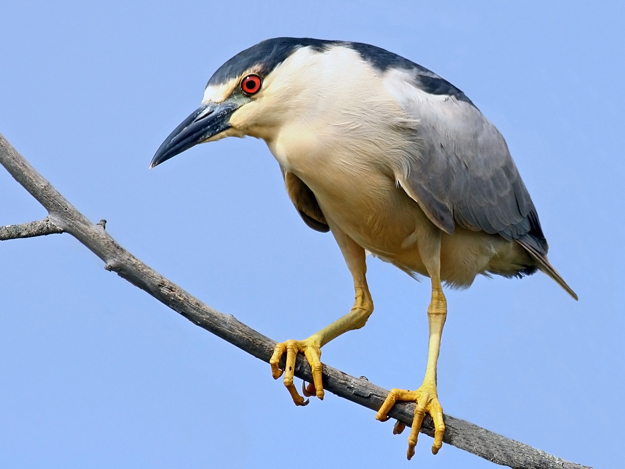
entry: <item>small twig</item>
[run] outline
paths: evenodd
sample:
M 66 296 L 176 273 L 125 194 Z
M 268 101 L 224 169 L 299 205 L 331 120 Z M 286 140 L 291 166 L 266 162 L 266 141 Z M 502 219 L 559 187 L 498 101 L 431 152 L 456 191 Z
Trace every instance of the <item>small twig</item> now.
M 63 229 L 59 228 L 48 216 L 45 219 L 22 224 L 3 226 L 5 227 L 0 227 L 0 241 L 22 238 L 27 238 L 40 236 L 44 236 L 52 234 L 58 234 L 63 233 Z
M 276 342 L 253 330 L 230 315 L 225 315 L 206 305 L 143 263 L 119 245 L 104 229 L 104 224 L 93 224 L 77 210 L 18 154 L 0 134 L 0 162 L 19 183 L 49 211 L 51 223 L 59 229 L 72 235 L 105 262 L 105 268 L 116 273 L 134 285 L 142 289 L 194 323 L 265 362 L 269 362 Z M 452 445 L 498 464 L 520 469 L 589 469 L 588 467 L 569 462 L 484 429 L 469 422 L 445 414 L 444 419 L 446 427 L 444 442 Z M 351 401 L 377 411 L 389 392 L 362 378 L 355 378 L 324 364 L 323 370 L 324 386 L 326 390 Z M 408 426 L 412 423 L 415 405 L 410 403 L 396 403 L 389 415 Z M 301 355 L 297 359 L 295 375 L 310 382 L 312 378 L 309 365 Z M 430 436 L 434 435 L 433 420 L 426 414 L 421 431 Z

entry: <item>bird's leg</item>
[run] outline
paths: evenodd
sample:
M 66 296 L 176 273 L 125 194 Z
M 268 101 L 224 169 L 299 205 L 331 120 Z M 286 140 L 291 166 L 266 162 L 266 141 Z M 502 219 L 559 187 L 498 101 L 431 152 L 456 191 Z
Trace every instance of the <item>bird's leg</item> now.
M 306 405 L 309 401 L 300 396 L 293 383 L 296 358 L 299 351 L 304 354 L 311 367 L 313 378 L 313 384 L 303 391 L 306 396 L 315 394 L 322 400 L 324 396 L 322 380 L 321 347 L 345 332 L 363 327 L 373 311 L 373 304 L 366 280 L 366 265 L 364 249 L 339 230 L 333 228 L 333 233 L 339 245 L 354 279 L 355 295 L 355 302 L 350 312 L 341 318 L 304 340 L 290 340 L 276 345 L 270 362 L 274 379 L 278 379 L 284 372 L 284 383 L 296 405 Z M 285 370 L 280 369 L 279 364 L 281 357 L 286 352 Z
M 388 413 L 397 401 L 413 401 L 417 403 L 408 444 L 407 458 L 411 459 L 415 452 L 419 431 L 426 413 L 430 414 L 434 422 L 435 434 L 432 451 L 435 455 L 441 447 L 445 429 L 443 418 L 443 411 L 437 396 L 437 364 L 440 348 L 441 338 L 447 314 L 447 306 L 440 279 L 440 241 L 434 255 L 428 257 L 429 263 L 423 253 L 424 249 L 420 248 L 425 263 L 432 280 L 432 298 L 428 308 L 429 340 L 428 357 L 425 375 L 422 385 L 415 391 L 410 391 L 398 389 L 392 389 L 376 415 L 377 420 L 388 421 Z M 405 426 L 398 422 L 393 429 L 395 434 L 401 433 Z

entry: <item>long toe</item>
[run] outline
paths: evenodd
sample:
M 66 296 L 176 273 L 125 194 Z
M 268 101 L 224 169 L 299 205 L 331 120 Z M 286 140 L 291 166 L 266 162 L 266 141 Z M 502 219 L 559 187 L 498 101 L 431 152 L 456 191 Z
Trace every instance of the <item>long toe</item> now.
M 293 383 L 296 362 L 298 353 L 303 353 L 311 367 L 313 378 L 313 382 L 307 388 L 303 388 L 303 392 L 305 396 L 315 395 L 323 400 L 324 394 L 322 379 L 322 365 L 320 361 L 321 350 L 318 342 L 310 338 L 301 341 L 293 340 L 288 340 L 282 343 L 278 343 L 270 360 L 272 372 L 272 376 L 277 379 L 284 374 L 284 384 L 296 405 L 301 406 L 307 405 L 309 401 L 300 395 Z M 279 365 L 282 357 L 286 352 L 286 356 L 284 369 L 281 369 Z
M 410 391 L 398 389 L 391 390 L 376 416 L 377 420 L 384 421 L 388 420 L 388 413 L 397 401 L 404 402 L 415 402 L 416 406 L 411 431 L 408 440 L 407 458 L 411 459 L 415 453 L 415 449 L 418 441 L 418 436 L 425 414 L 429 414 L 432 418 L 434 422 L 435 430 L 434 442 L 432 448 L 433 454 L 437 454 L 439 450 L 442 446 L 445 429 L 443 418 L 443 411 L 437 395 L 436 386 L 424 383 L 420 388 L 415 391 Z M 393 433 L 398 434 L 402 432 L 405 426 L 398 421 L 394 426 Z

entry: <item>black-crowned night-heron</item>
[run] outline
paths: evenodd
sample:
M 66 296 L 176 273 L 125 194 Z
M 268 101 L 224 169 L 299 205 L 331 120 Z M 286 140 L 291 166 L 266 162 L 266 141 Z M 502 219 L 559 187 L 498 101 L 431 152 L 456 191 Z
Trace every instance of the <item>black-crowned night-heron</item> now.
M 356 296 L 351 312 L 304 340 L 289 340 L 277 345 L 271 361 L 273 378 L 281 377 L 280 358 L 286 353 L 284 382 L 297 406 L 307 403 L 293 385 L 293 371 L 297 353 L 304 353 L 313 370 L 314 382 L 303 392 L 323 399 L 321 347 L 347 331 L 363 327 L 374 309 L 366 278 L 366 251 L 413 275 L 430 276 L 433 295 L 428 309 L 429 347 L 425 378 L 417 391 L 392 390 L 375 418 L 387 421 L 387 414 L 396 401 L 415 401 L 417 405 L 408 447 L 408 459 L 413 455 L 423 417 L 428 412 L 435 422 L 434 454 L 442 445 L 444 422 L 436 388 L 437 362 L 447 307 L 442 285 L 469 287 L 478 274 L 520 277 L 542 270 L 574 297 L 578 298 L 547 260 L 548 247 L 534 206 L 502 136 L 461 90 L 427 69 L 383 49 L 360 43 L 309 39 L 279 38 L 264 41 L 232 57 L 209 79 L 201 106 L 182 122 L 163 143 L 152 160 L 153 167 L 195 145 L 231 136 L 263 138 L 281 167 L 288 194 L 305 223 L 313 229 L 333 233 L 353 277 Z M 396 424 L 396 433 L 404 428 Z

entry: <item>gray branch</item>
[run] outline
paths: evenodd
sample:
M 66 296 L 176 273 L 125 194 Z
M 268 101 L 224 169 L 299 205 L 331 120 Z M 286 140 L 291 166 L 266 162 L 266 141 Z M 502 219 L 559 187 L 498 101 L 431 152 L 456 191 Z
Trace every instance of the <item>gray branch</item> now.
M 269 362 L 276 342 L 250 328 L 231 315 L 222 314 L 194 297 L 146 265 L 120 246 L 104 229 L 104 223 L 93 224 L 75 208 L 46 180 L 0 135 L 0 162 L 23 187 L 49 211 L 49 217 L 42 221 L 20 226 L 18 232 L 29 233 L 33 236 L 55 232 L 68 232 L 105 262 L 106 270 L 112 271 L 160 301 L 192 322 L 265 362 Z M 588 467 L 566 461 L 516 441 L 504 437 L 466 421 L 445 414 L 444 419 L 446 427 L 444 442 L 498 464 L 516 468 L 547 469 L 583 469 Z M 362 378 L 355 378 L 329 366 L 323 365 L 323 378 L 325 390 L 375 411 L 379 409 L 388 392 Z M 411 425 L 415 406 L 411 403 L 397 403 L 388 415 L 407 425 Z M 309 365 L 301 355 L 297 359 L 295 376 L 310 382 L 312 378 Z M 421 432 L 433 437 L 434 429 L 432 419 L 426 415 Z M 11 231 L 14 227 L 0 228 L 0 234 Z M 47 229 L 36 224 L 48 225 Z
M 44 219 L 37 221 L 22 224 L 0 227 L 0 241 L 13 239 L 34 237 L 63 233 L 62 229 L 52 222 L 49 216 Z

